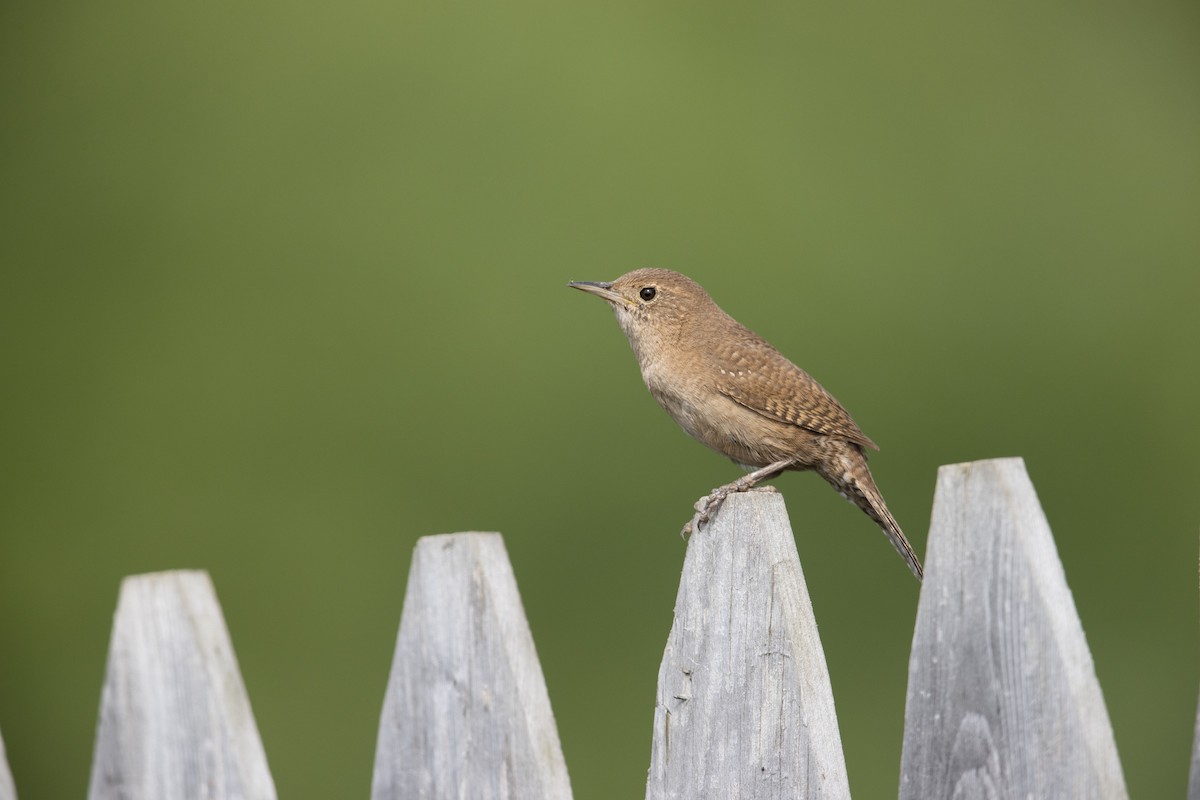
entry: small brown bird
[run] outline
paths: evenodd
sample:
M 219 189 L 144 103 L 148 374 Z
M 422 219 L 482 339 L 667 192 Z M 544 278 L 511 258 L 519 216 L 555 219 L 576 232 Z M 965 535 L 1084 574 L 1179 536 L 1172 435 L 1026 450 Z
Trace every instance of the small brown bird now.
M 804 371 L 785 358 L 775 348 L 724 312 L 697 283 L 679 273 L 663 269 L 638 269 L 610 282 L 573 282 L 568 285 L 602 298 L 612 306 L 637 358 L 644 381 L 655 399 L 689 435 L 752 472 L 715 490 L 696 504 L 697 514 L 684 528 L 685 535 L 706 521 L 729 494 L 744 491 L 787 470 L 814 470 L 875 521 L 920 581 L 923 571 L 919 560 L 884 501 L 868 468 L 864 448 L 879 449 L 858 427 L 840 403 Z

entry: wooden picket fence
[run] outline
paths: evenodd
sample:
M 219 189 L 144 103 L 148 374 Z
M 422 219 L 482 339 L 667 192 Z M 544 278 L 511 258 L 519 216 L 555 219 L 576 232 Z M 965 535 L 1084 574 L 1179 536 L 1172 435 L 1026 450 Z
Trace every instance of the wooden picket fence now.
M 1020 458 L 944 466 L 939 473 L 910 665 L 899 794 L 901 800 L 1027 798 L 1127 798 L 1127 792 L 1100 687 L 1048 524 Z M 689 541 L 672 627 L 659 674 L 646 798 L 650 800 L 850 797 L 829 675 L 784 503 L 777 493 L 756 492 L 730 497 L 713 521 Z M 464 533 L 424 537 L 415 548 L 377 743 L 372 799 L 568 800 L 571 789 L 543 677 L 508 558 L 499 534 Z M 168 572 L 130 577 L 123 582 L 113 627 L 89 789 L 89 800 L 271 799 L 276 792 L 216 596 L 206 572 Z M 1200 714 L 1188 798 L 1200 800 Z M 0 739 L 0 800 L 16 798 Z

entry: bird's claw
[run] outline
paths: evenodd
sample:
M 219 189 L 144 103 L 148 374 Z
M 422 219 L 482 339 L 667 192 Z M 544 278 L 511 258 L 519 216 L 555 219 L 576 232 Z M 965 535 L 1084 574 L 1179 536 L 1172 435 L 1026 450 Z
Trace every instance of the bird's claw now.
M 774 486 L 747 486 L 740 482 L 736 482 L 713 490 L 710 494 L 700 497 L 695 503 L 693 507 L 696 513 L 683 527 L 681 531 L 681 538 L 686 540 L 695 532 L 699 531 L 701 526 L 709 522 L 717 510 L 729 495 L 737 492 L 760 491 L 772 493 L 778 493 Z
M 697 500 L 693 507 L 696 512 L 691 519 L 684 526 L 681 532 L 681 537 L 687 540 L 692 533 L 699 531 L 702 526 L 710 521 L 713 514 L 724 500 L 726 495 L 718 490 L 709 495 L 705 495 Z
M 696 512 L 693 516 L 683 527 L 681 531 L 681 537 L 685 540 L 689 539 L 692 534 L 698 531 L 703 524 L 709 521 L 710 515 L 708 509 L 708 505 L 709 499 L 707 495 L 697 500 L 693 507 Z

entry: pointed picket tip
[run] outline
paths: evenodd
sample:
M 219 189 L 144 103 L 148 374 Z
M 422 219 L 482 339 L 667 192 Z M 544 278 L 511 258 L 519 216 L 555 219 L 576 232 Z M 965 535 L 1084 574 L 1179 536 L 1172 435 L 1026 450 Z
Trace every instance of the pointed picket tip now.
M 726 800 L 730 798 L 849 798 L 848 782 L 829 676 L 783 497 L 770 491 L 730 495 L 711 522 L 690 537 L 675 609 L 675 616 L 659 674 L 647 799 Z
M 16 793 L 14 784 L 8 764 L 2 735 L 0 735 L 0 800 L 16 800 Z
M 413 554 L 396 648 L 380 721 L 372 791 L 372 799 L 470 800 L 571 800 L 571 789 L 543 676 L 502 538 L 496 533 L 457 533 L 420 538 Z
M 1200 800 L 1200 704 L 1198 704 L 1191 761 L 1190 771 L 1187 800 Z
M 207 572 L 174 571 L 127 577 L 122 583 L 111 638 L 88 796 L 92 800 L 275 800 L 275 790 L 223 616 Z
M 1048 524 L 1021 459 L 1011 458 L 944 466 L 939 471 L 910 665 L 900 789 L 901 800 L 953 797 L 965 800 L 1004 797 L 1087 798 L 1091 800 L 1124 800 L 1128 797 L 1107 712 L 1081 625 Z
M 1197 714 L 1194 731 L 1193 744 L 1189 776 L 1188 792 L 1187 796 L 1188 800 L 1200 800 L 1200 702 L 1198 702 Z

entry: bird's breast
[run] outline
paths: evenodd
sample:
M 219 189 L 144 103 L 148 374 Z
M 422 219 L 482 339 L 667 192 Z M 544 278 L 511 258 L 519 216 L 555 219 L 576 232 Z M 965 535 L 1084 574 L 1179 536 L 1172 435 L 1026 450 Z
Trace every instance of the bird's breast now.
M 672 368 L 668 364 L 648 362 L 642 365 L 642 376 L 653 397 L 688 434 L 708 447 L 742 465 L 763 466 L 789 456 L 795 449 L 793 441 L 801 429 L 767 418 L 735 402 L 717 390 L 714 384 L 703 380 L 703 376 Z

